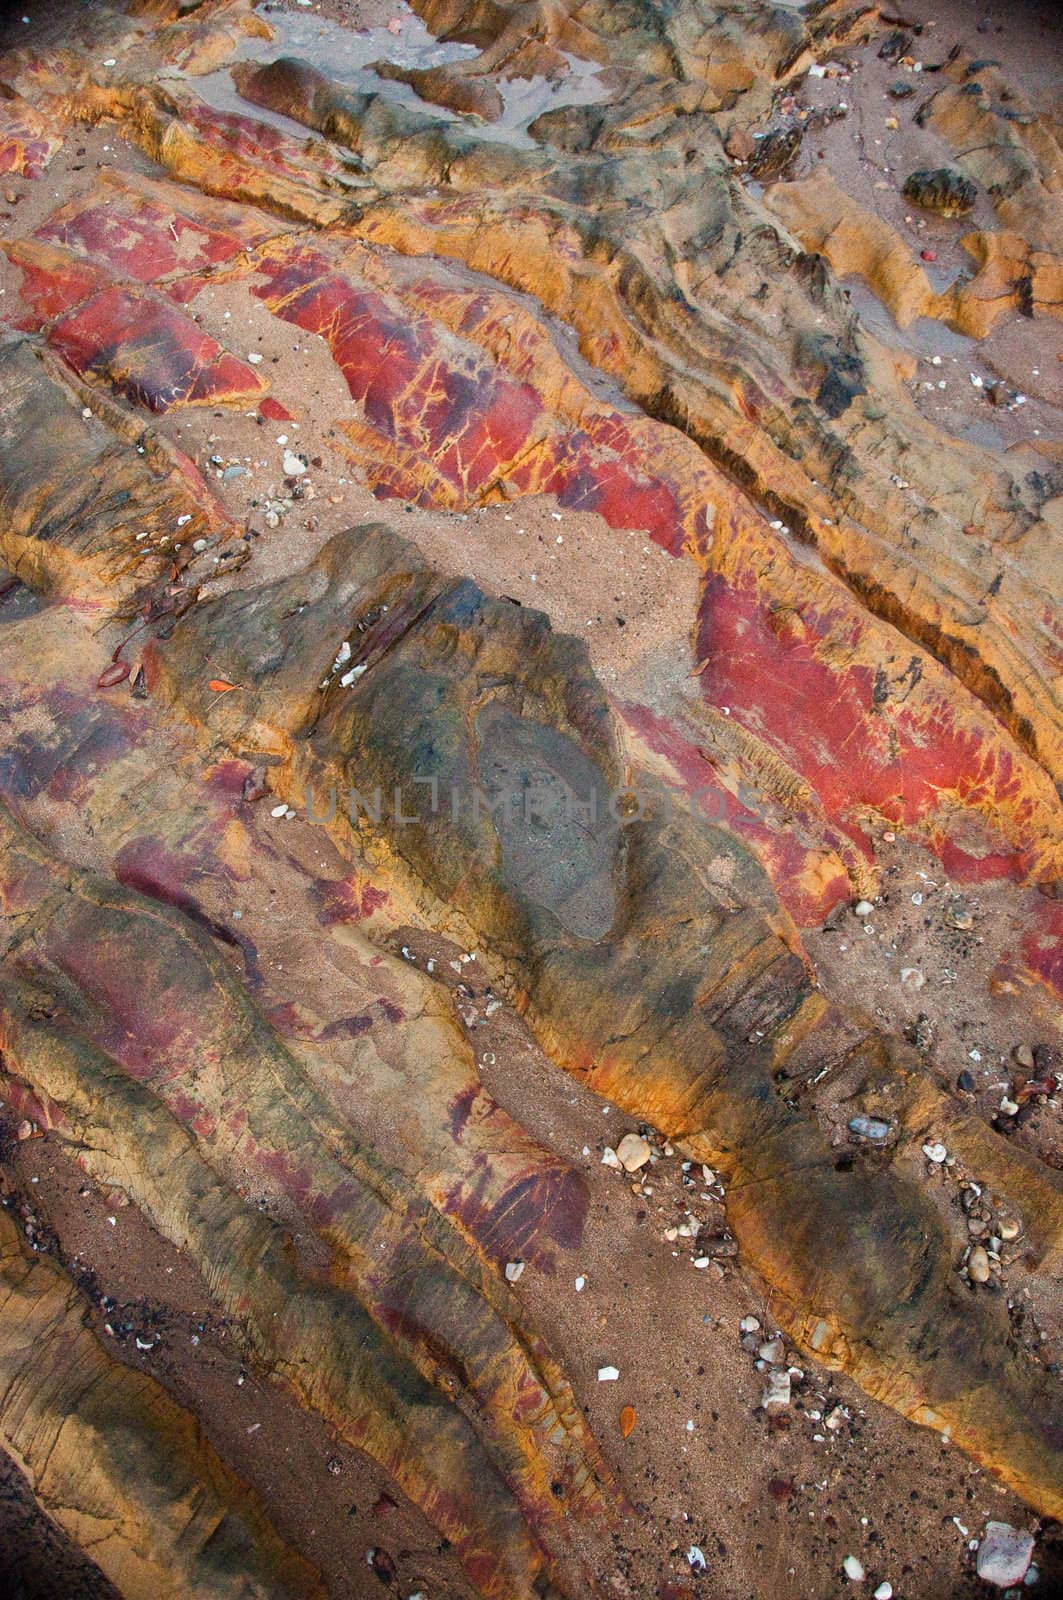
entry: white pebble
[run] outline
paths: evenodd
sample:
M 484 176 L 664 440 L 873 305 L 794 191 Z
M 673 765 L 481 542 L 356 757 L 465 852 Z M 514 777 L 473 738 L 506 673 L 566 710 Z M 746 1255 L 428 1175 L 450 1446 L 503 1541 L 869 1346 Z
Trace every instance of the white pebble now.
M 607 1365 L 598 1369 L 597 1378 L 599 1382 L 609 1382 L 618 1380 L 620 1375 L 618 1370 L 615 1366 Z
M 651 1147 L 643 1137 L 635 1133 L 626 1133 L 616 1148 L 616 1155 L 620 1163 L 627 1172 L 637 1172 L 650 1161 Z
M 788 1371 L 769 1371 L 762 1403 L 765 1409 L 773 1409 L 789 1406 L 791 1397 L 791 1381 Z
M 506 1263 L 505 1276 L 508 1282 L 514 1283 L 518 1281 L 524 1270 L 525 1263 L 519 1260 Z
M 847 1577 L 854 1582 L 861 1582 L 865 1576 L 865 1570 L 861 1562 L 854 1555 L 848 1555 L 843 1562 L 843 1569 Z
M 270 813 L 271 817 L 278 819 L 286 815 L 288 808 L 285 802 L 272 808 Z

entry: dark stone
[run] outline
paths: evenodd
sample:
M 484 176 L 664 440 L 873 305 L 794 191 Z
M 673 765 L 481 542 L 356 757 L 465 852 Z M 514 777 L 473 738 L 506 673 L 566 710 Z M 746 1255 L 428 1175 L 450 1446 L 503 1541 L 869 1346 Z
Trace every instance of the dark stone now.
M 761 182 L 781 175 L 795 157 L 801 142 L 801 132 L 796 129 L 776 129 L 768 133 L 763 139 L 757 140 L 754 152 L 749 161 L 749 172 Z
M 1063 1068 L 1063 1058 L 1060 1051 L 1053 1047 L 1042 1044 L 1034 1047 L 1034 1062 L 1038 1072 L 1041 1077 L 1058 1074 Z
M 905 199 L 939 215 L 950 218 L 967 215 L 973 208 L 977 194 L 976 185 L 955 168 L 943 167 L 931 170 L 924 169 L 912 173 L 906 181 L 902 191 Z
M 913 42 L 912 35 L 899 30 L 895 30 L 886 36 L 879 48 L 878 55 L 881 60 L 895 60 L 908 54 Z

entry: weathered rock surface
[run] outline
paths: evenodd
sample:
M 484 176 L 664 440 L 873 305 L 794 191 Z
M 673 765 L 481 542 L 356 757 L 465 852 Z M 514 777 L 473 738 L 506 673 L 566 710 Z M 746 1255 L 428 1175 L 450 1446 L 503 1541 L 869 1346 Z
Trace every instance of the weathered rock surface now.
M 942 1428 L 1038 1499 L 1058 1464 L 1056 1398 L 1008 1355 L 999 1316 L 959 1300 L 944 1239 L 918 1188 L 896 1171 L 839 1170 L 815 1118 L 795 1108 L 784 1086 L 841 1050 L 863 1093 L 890 1099 L 916 1132 L 933 1112 L 901 1050 L 839 1017 L 812 985 L 757 865 L 732 836 L 688 814 L 660 820 L 639 800 L 626 820 L 622 794 L 646 792 L 646 780 L 625 761 L 621 735 L 575 641 L 552 635 L 541 616 L 435 575 L 384 527 L 350 531 L 327 545 L 309 572 L 196 609 L 148 659 L 154 688 L 197 722 L 207 722 L 207 698 L 188 665 L 207 656 L 254 690 L 210 716 L 211 739 L 251 757 L 280 758 L 289 798 L 304 794 L 340 834 L 362 840 L 430 924 L 462 920 L 553 1056 L 604 1096 L 657 1126 L 727 1175 L 731 1221 L 747 1262 L 772 1286 L 777 1316 L 800 1343 L 854 1372 L 869 1391 Z M 1063 1188 L 1046 1173 L 1035 1201 L 1047 1264 L 1063 1246 Z M 361 672 L 350 683 L 318 687 L 343 639 Z M 984 1141 L 983 1154 L 1011 1185 L 1008 1154 Z M 580 829 L 576 803 L 600 819 L 593 835 Z M 427 807 L 416 810 L 417 781 L 429 783 Z
M 31 183 L 95 123 L 137 147 L 139 167 L 85 174 L 54 209 L 43 192 L 9 221 L 0 376 L 0 935 L 3 1098 L 132 1204 L 200 1273 L 250 1363 L 383 1469 L 489 1596 L 593 1595 L 623 1503 L 564 1372 L 507 1284 L 507 1268 L 579 1240 L 587 1202 L 582 1176 L 494 1102 L 436 984 L 402 957 L 406 936 L 459 939 L 559 1066 L 726 1178 L 729 1229 L 791 1340 L 909 1418 L 942 1430 L 1047 1515 L 1063 1516 L 1059 1388 L 1015 1341 L 982 1245 L 972 1274 L 921 1180 L 925 1142 L 940 1139 L 1022 1214 L 1034 1287 L 1058 1291 L 1063 1221 L 1060 1179 L 932 1083 L 917 1055 L 820 991 L 799 938 L 836 904 L 877 890 L 876 835 L 896 828 L 930 848 L 956 881 L 1010 884 L 1020 949 L 1008 978 L 1063 992 L 1063 636 L 1055 603 L 1063 503 L 1051 471 L 953 439 L 920 416 L 882 347 L 863 332 L 834 275 L 861 274 L 903 325 L 930 316 L 977 338 L 1016 314 L 1059 317 L 1058 141 L 979 71 L 977 95 L 951 60 L 918 115 L 984 193 L 965 247 L 976 273 L 939 292 L 897 229 L 855 212 L 830 177 L 775 181 L 801 153 L 799 134 L 767 130 L 775 103 L 809 68 L 881 26 L 873 12 L 827 4 L 810 16 L 750 5 L 418 4 L 428 28 L 479 53 L 431 70 L 384 62 L 356 86 L 289 52 L 244 2 L 105 8 L 3 58 L 0 169 Z M 378 498 L 456 514 L 546 494 L 697 569 L 699 606 L 667 635 L 675 659 L 608 698 L 581 645 L 536 612 L 432 565 L 384 523 L 272 547 L 228 512 L 175 439 L 174 416 L 292 423 L 300 385 L 204 306 L 235 292 L 327 361 L 340 397 L 329 445 Z M 318 1593 L 318 1582 L 174 1401 L 110 1359 L 86 1327 L 58 1263 L 25 1264 L 3 1214 L 0 1362 L 35 1405 L 33 1427 L 5 1402 L 0 1434 L 49 1512 L 86 1548 L 99 1519 L 111 1530 L 97 1561 L 125 1593 Z M 264 842 L 247 813 L 265 787 L 326 825 L 349 870 L 330 879 Z M 563 86 L 573 57 L 597 70 L 599 99 L 542 110 L 517 131 L 495 128 L 520 73 Z M 240 882 L 280 896 L 289 914 L 227 923 L 211 886 Z M 842 1160 L 819 1082 L 828 1075 L 864 1144 Z M 771 185 L 762 200 L 738 180 L 724 144 Z M 136 1438 L 137 1473 L 106 1444 L 117 1428 Z
M 73 1286 L 50 1260 L 27 1258 L 12 1220 L 0 1210 L 0 1382 L 5 1400 L 0 1413 L 0 1442 L 26 1470 L 35 1491 L 75 1542 L 91 1549 L 94 1561 L 124 1595 L 232 1597 L 252 1595 L 288 1600 L 323 1600 L 326 1592 L 315 1574 L 281 1542 L 263 1513 L 201 1437 L 195 1422 L 151 1379 L 131 1371 L 110 1355 L 84 1323 L 85 1307 Z

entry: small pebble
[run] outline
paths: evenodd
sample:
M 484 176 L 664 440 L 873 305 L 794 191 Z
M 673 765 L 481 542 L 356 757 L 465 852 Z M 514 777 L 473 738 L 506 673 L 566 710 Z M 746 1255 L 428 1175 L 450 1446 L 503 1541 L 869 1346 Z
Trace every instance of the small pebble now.
M 285 802 L 272 808 L 270 813 L 271 817 L 278 819 L 285 816 L 288 808 Z
M 651 1155 L 651 1148 L 648 1142 L 638 1134 L 628 1133 L 623 1136 L 616 1149 L 616 1155 L 622 1167 L 628 1172 L 634 1172 L 646 1165 Z
M 874 1592 L 873 1600 L 892 1600 L 894 1592 L 891 1584 L 888 1580 L 880 1583 Z
M 890 1124 L 884 1120 L 862 1115 L 858 1115 L 849 1120 L 848 1125 L 849 1131 L 862 1138 L 875 1142 L 882 1142 L 888 1137 L 890 1130 Z
M 861 1582 L 865 1576 L 865 1570 L 861 1562 L 854 1555 L 848 1555 L 843 1562 L 843 1569 L 846 1576 L 853 1582 Z
M 765 1410 L 789 1406 L 791 1397 L 791 1381 L 788 1371 L 771 1371 L 768 1375 L 767 1383 L 762 1400 L 762 1404 Z
M 518 1281 L 524 1270 L 525 1262 L 517 1260 L 506 1263 L 505 1276 L 510 1283 L 514 1283 Z
M 971 1249 L 967 1264 L 967 1275 L 971 1282 L 984 1283 L 988 1281 L 990 1274 L 990 1267 L 987 1252 L 981 1245 L 976 1245 Z
M 923 1152 L 929 1161 L 935 1164 L 942 1164 L 947 1158 L 947 1148 L 939 1142 L 932 1142 L 923 1145 Z
M 1008 1588 L 1023 1582 L 1032 1558 L 1034 1547 L 1034 1538 L 1029 1532 L 1015 1528 L 1006 1523 L 992 1520 L 987 1522 L 985 1534 L 979 1545 L 976 1563 L 977 1574 L 984 1581 L 1000 1588 Z
M 854 913 L 857 917 L 864 918 L 871 916 L 874 910 L 872 902 L 865 900 L 859 900 L 854 907 Z
M 619 1370 L 614 1366 L 608 1365 L 599 1368 L 597 1372 L 597 1378 L 599 1382 L 606 1382 L 619 1380 Z

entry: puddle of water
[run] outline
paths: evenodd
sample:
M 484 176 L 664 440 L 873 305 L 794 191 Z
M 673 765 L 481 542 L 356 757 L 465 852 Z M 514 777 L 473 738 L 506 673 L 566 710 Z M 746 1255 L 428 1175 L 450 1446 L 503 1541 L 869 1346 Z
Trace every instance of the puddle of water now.
M 504 112 L 498 121 L 479 130 L 481 135 L 490 137 L 493 129 L 499 134 L 523 134 L 525 143 L 535 148 L 535 141 L 524 133 L 529 124 L 545 112 L 563 106 L 575 106 L 599 103 L 608 98 L 608 91 L 597 75 L 597 65 L 562 51 L 569 69 L 569 78 L 553 81 L 541 76 L 499 81 L 498 86 L 504 100 Z
M 274 28 L 274 41 L 255 38 L 242 40 L 236 51 L 236 59 L 274 60 L 278 55 L 298 55 L 340 82 L 353 83 L 368 64 L 383 58 L 403 68 L 428 68 L 475 57 L 479 53 L 476 46 L 439 42 L 410 8 L 398 0 L 393 10 L 403 25 L 397 36 L 384 27 L 357 30 L 326 18 L 288 10 L 274 10 L 267 4 L 255 9 Z
M 979 342 L 972 337 L 960 334 L 934 318 L 918 317 L 904 329 L 900 328 L 889 311 L 862 278 L 850 275 L 841 280 L 849 293 L 851 305 L 858 314 L 862 325 L 882 342 L 894 348 L 900 347 L 925 360 L 936 355 L 943 357 L 970 357 L 972 363 L 979 363 Z
M 937 356 L 944 361 L 951 358 L 960 362 L 959 375 L 952 366 L 940 369 L 967 399 L 964 387 L 969 372 L 987 372 L 985 354 L 978 340 L 958 333 L 933 318 L 917 318 L 905 329 L 899 328 L 890 313 L 861 279 L 851 277 L 843 280 L 850 293 L 851 304 L 858 313 L 862 325 L 883 343 L 894 348 L 901 348 L 924 360 Z M 950 406 L 948 417 L 937 417 L 936 424 L 954 437 L 991 453 L 1000 453 L 1008 449 L 1011 442 L 1005 429 L 992 415 L 974 416 L 968 414 L 968 406 L 956 410 Z
M 562 106 L 590 104 L 607 99 L 608 91 L 597 75 L 597 64 L 566 54 L 570 75 L 557 83 L 543 77 L 497 81 L 505 105 L 500 119 L 486 124 L 421 100 L 410 86 L 377 77 L 368 67 L 382 59 L 404 68 L 422 69 L 472 59 L 480 53 L 475 46 L 438 41 L 416 14 L 397 0 L 395 13 L 404 23 L 398 36 L 383 27 L 356 31 L 330 19 L 262 6 L 259 12 L 274 30 L 275 39 L 241 38 L 230 62 L 248 60 L 270 62 L 280 56 L 298 56 L 342 85 L 412 109 L 427 117 L 463 127 L 480 139 L 528 149 L 539 148 L 527 132 L 528 125 L 543 112 Z M 283 115 L 249 104 L 236 93 L 228 67 L 191 80 L 199 96 L 215 110 L 250 115 L 291 136 L 306 139 L 310 131 Z

